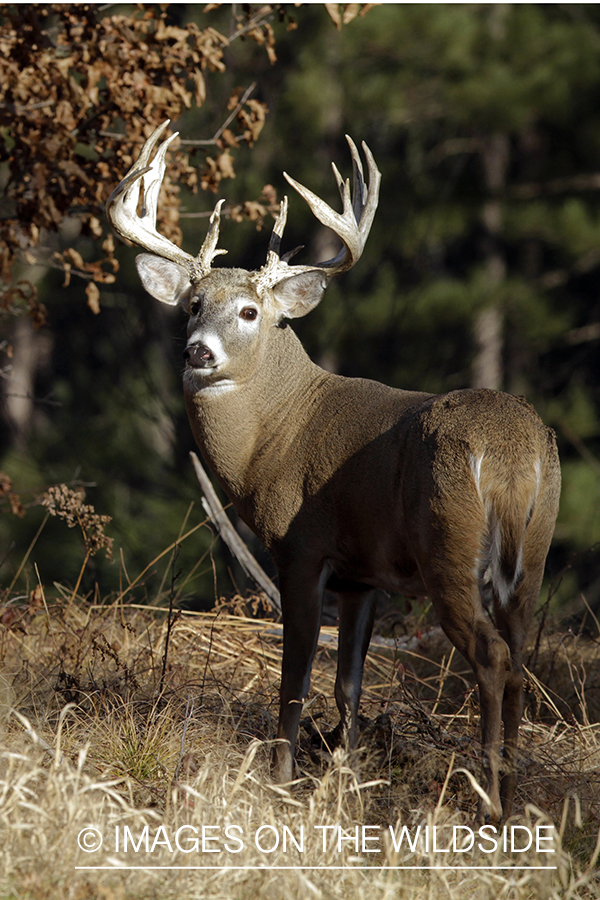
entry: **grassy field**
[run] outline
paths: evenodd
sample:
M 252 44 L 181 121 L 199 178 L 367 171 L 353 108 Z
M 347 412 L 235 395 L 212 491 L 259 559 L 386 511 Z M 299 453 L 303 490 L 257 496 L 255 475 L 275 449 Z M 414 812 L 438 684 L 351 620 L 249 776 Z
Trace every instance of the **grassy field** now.
M 365 673 L 363 749 L 351 766 L 342 751 L 325 752 L 322 738 L 336 722 L 333 686 L 337 645 L 335 628 L 323 628 L 298 749 L 301 778 L 290 792 L 270 782 L 269 759 L 275 727 L 281 648 L 281 628 L 270 620 L 248 617 L 246 602 L 207 614 L 182 613 L 170 621 L 164 611 L 118 602 L 90 606 L 56 585 L 52 600 L 40 586 L 4 605 L 0 638 L 0 900 L 151 898 L 423 898 L 599 898 L 600 736 L 597 711 L 600 662 L 598 637 L 544 630 L 537 645 L 523 728 L 517 815 L 495 842 L 473 830 L 478 764 L 478 703 L 468 672 L 436 626 L 414 620 L 395 640 L 389 615 L 382 625 L 388 637 L 374 639 Z
M 271 782 L 269 767 L 276 726 L 282 643 L 282 627 L 268 617 L 261 597 L 221 599 L 211 614 L 178 611 L 193 576 L 175 577 L 176 541 L 131 581 L 121 555 L 122 590 L 118 598 L 100 602 L 98 589 L 86 599 L 78 593 L 89 557 L 113 544 L 103 531 L 108 521 L 82 502 L 82 496 L 62 486 L 46 493 L 42 505 L 82 532 L 85 553 L 75 588 L 45 588 L 36 566 L 30 567 L 31 545 L 0 604 L 0 900 L 96 900 L 296 898 L 468 898 L 472 899 L 600 898 L 600 627 L 592 612 L 569 630 L 550 628 L 542 606 L 529 651 L 526 712 L 522 729 L 516 814 L 502 832 L 474 827 L 479 761 L 479 708 L 470 673 L 423 606 L 401 616 L 392 604 L 381 611 L 365 668 L 361 749 L 351 760 L 340 750 L 328 751 L 328 734 L 338 721 L 333 696 L 337 648 L 336 628 L 322 628 L 297 748 L 299 778 L 289 791 Z

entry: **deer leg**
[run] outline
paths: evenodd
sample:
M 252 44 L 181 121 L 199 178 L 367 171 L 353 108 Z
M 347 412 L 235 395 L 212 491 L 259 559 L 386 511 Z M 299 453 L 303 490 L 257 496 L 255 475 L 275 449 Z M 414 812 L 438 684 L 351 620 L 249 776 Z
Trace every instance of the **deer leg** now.
M 504 691 L 510 664 L 510 652 L 507 644 L 484 614 L 477 586 L 473 584 L 469 596 L 458 597 L 454 594 L 452 604 L 438 594 L 432 599 L 441 624 L 448 637 L 473 668 L 479 688 L 482 747 L 482 763 L 483 785 L 490 799 L 489 807 L 480 798 L 477 814 L 477 822 L 482 823 L 487 813 L 492 823 L 498 822 L 502 814 L 499 783 L 500 755 L 500 745 Z
M 486 811 L 486 804 L 480 799 L 478 804 L 477 821 L 483 822 L 487 812 L 492 822 L 496 823 L 500 820 L 502 813 L 499 784 L 501 724 L 503 701 L 510 655 L 507 644 L 496 635 L 480 634 L 479 645 L 472 663 L 477 679 L 479 688 L 482 743 L 482 766 L 484 785 L 490 799 L 490 808 Z
M 501 604 L 495 596 L 495 620 L 500 633 L 510 648 L 510 668 L 507 674 L 502 707 L 502 717 L 504 725 L 504 773 L 501 780 L 500 791 L 503 814 L 502 819 L 506 820 L 512 812 L 517 779 L 516 770 L 516 761 L 519 729 L 523 711 L 523 649 L 539 593 L 542 573 L 534 577 L 524 576 L 515 593 L 505 604 Z
M 511 814 L 513 806 L 517 780 L 516 765 L 516 757 L 519 729 L 522 715 L 523 695 L 522 653 L 511 654 L 511 669 L 507 676 L 503 698 L 502 715 L 504 726 L 504 772 L 501 779 L 500 788 L 500 794 L 502 806 L 502 820 L 505 821 Z
M 374 590 L 364 592 L 337 592 L 339 615 L 339 634 L 337 671 L 335 687 L 335 697 L 340 716 L 340 725 L 348 750 L 356 749 L 358 728 L 357 721 L 364 662 L 370 641 L 376 609 L 376 594 Z
M 305 572 L 293 574 L 290 570 L 280 573 L 280 585 L 283 621 L 283 652 L 279 720 L 274 759 L 274 777 L 277 782 L 284 783 L 293 780 L 293 767 L 294 751 L 303 702 L 308 693 L 310 684 L 310 673 L 319 634 L 325 573 L 320 578 L 318 573 L 311 579 Z

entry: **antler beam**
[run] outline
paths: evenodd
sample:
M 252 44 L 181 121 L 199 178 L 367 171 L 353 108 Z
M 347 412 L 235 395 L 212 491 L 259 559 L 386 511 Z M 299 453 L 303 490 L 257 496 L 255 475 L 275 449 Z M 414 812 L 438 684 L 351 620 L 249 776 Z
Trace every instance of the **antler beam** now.
M 343 202 L 343 212 L 338 213 L 311 191 L 284 172 L 284 176 L 288 182 L 307 203 L 315 216 L 323 225 L 332 229 L 344 245 L 338 254 L 332 259 L 312 265 L 296 265 L 289 267 L 287 261 L 293 253 L 280 257 L 279 248 L 287 214 L 287 197 L 282 201 L 281 212 L 276 222 L 271 241 L 266 265 L 256 274 L 255 280 L 262 287 L 271 286 L 283 278 L 306 272 L 321 271 L 329 278 L 348 270 L 356 263 L 362 254 L 373 220 L 378 202 L 381 177 L 371 152 L 363 141 L 362 146 L 367 162 L 369 185 L 365 184 L 363 168 L 356 146 L 350 137 L 345 135 L 351 151 L 353 167 L 353 183 L 351 191 L 349 178 L 344 181 L 334 163 L 331 164 Z
M 165 156 L 170 143 L 179 135 L 177 131 L 159 146 L 152 162 L 150 161 L 154 148 L 170 122 L 166 121 L 158 127 L 146 141 L 136 162 L 110 196 L 106 205 L 106 212 L 112 226 L 119 235 L 162 258 L 168 259 L 186 268 L 192 281 L 196 281 L 209 272 L 213 258 L 228 251 L 215 248 L 219 237 L 220 209 L 223 201 L 218 202 L 211 216 L 208 233 L 197 257 L 193 257 L 158 232 L 156 226 L 158 196 L 165 172 Z M 138 210 L 142 187 L 143 191 L 143 204 L 140 216 Z

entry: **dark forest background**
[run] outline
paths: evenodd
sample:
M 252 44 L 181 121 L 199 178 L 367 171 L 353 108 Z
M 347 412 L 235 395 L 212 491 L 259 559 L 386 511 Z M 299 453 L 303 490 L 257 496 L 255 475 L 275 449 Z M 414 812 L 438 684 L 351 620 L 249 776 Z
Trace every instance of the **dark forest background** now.
M 107 597 L 145 572 L 129 595 L 140 602 L 154 602 L 172 576 L 164 549 L 205 518 L 188 453 L 193 447 L 180 387 L 186 317 L 157 303 L 142 291 L 133 263 L 136 250 L 112 240 L 102 207 L 151 130 L 168 117 L 185 142 L 170 151 L 160 213 L 162 231 L 196 253 L 216 198 L 227 198 L 221 243 L 229 252 L 222 264 L 256 268 L 264 262 L 273 213 L 285 189 L 284 169 L 335 206 L 339 203 L 329 161 L 350 172 L 345 133 L 369 144 L 384 178 L 380 206 L 360 265 L 331 285 L 317 310 L 294 325 L 315 361 L 344 375 L 372 377 L 402 388 L 439 391 L 481 384 L 526 396 L 558 434 L 564 493 L 548 571 L 555 580 L 554 603 L 563 609 L 600 608 L 600 573 L 596 544 L 600 539 L 600 8 L 595 5 L 201 5 L 46 5 L 0 6 L 0 404 L 0 584 L 31 592 L 38 581 L 74 588 L 81 570 L 81 535 L 38 503 L 47 487 L 63 483 L 84 493 L 98 514 L 113 517 L 105 532 L 115 539 L 111 561 L 103 551 L 89 554 L 79 591 L 89 597 Z M 205 526 L 182 543 L 173 571 L 182 572 L 184 601 L 199 606 L 246 583 Z M 331 238 L 293 195 L 284 249 L 306 244 L 305 259 L 325 258 Z

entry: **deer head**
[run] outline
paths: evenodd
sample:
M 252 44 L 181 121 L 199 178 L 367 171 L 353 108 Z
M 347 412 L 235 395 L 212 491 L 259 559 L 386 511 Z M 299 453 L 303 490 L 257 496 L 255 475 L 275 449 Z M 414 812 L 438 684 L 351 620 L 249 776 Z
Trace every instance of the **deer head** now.
M 371 227 L 377 205 L 381 177 L 368 146 L 363 143 L 369 178 L 367 187 L 357 148 L 348 136 L 353 166 L 353 190 L 332 164 L 343 203 L 342 214 L 336 212 L 309 190 L 284 173 L 285 178 L 305 200 L 318 220 L 337 234 L 344 245 L 334 258 L 311 265 L 288 265 L 295 251 L 281 255 L 280 248 L 288 210 L 287 196 L 283 198 L 270 241 L 266 263 L 256 272 L 232 268 L 212 268 L 213 259 L 227 251 L 217 248 L 223 199 L 218 201 L 210 218 L 208 233 L 197 257 L 192 256 L 157 232 L 156 223 L 158 195 L 164 174 L 166 150 L 178 134 L 173 135 L 160 145 L 152 159 L 153 151 L 168 125 L 168 120 L 154 131 L 144 145 L 137 161 L 109 198 L 106 209 L 109 219 L 116 232 L 149 251 L 135 257 L 142 284 L 153 297 L 164 303 L 183 306 L 190 316 L 186 359 L 197 383 L 230 382 L 232 361 L 259 357 L 258 344 L 270 327 L 281 325 L 282 320 L 307 315 L 319 302 L 329 279 L 351 268 L 360 258 Z

